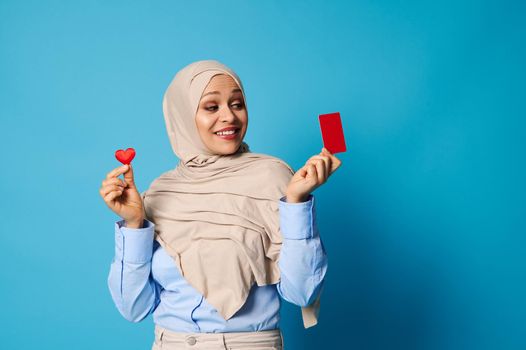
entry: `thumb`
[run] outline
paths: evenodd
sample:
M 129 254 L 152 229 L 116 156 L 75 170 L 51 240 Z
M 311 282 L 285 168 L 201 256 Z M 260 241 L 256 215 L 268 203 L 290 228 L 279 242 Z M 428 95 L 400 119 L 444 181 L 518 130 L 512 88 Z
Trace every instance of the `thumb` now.
M 124 174 L 124 178 L 126 182 L 129 186 L 135 186 L 134 181 L 133 169 L 131 164 L 132 163 L 128 164 L 128 169 Z

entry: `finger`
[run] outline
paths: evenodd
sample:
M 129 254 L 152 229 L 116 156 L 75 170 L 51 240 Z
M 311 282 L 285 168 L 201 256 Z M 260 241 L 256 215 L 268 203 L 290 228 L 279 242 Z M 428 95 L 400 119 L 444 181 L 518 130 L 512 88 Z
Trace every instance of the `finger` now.
M 102 181 L 102 183 L 101 188 L 105 187 L 105 186 L 114 184 L 115 185 L 127 186 L 127 183 L 123 180 L 117 177 L 114 178 L 106 179 Z
M 117 177 L 106 180 L 105 181 L 105 185 L 115 184 L 116 185 L 127 186 L 127 183 L 122 179 Z
M 330 176 L 331 173 L 330 173 L 332 166 L 332 161 L 330 157 L 326 155 L 316 155 L 312 157 L 311 156 L 310 160 L 317 159 L 321 159 L 324 163 L 325 168 L 325 172 L 326 176 Z
M 307 176 L 307 171 L 305 167 L 302 167 L 302 168 L 297 171 L 297 172 L 299 175 L 300 176 L 303 178 L 305 178 L 306 174 Z
M 315 161 L 320 160 L 329 164 L 330 164 L 331 160 L 331 158 L 327 156 L 319 155 L 315 155 L 310 158 L 309 158 L 308 162 L 313 161 Z
M 134 187 L 135 186 L 134 181 L 133 167 L 131 166 L 131 162 L 129 168 L 124 174 L 124 179 L 126 182 L 130 187 Z
M 337 160 L 336 156 L 327 149 L 324 147 L 323 149 L 322 147 L 322 151 L 321 154 L 329 156 L 332 160 Z
M 107 174 L 106 179 L 117 177 L 126 171 L 127 171 L 128 167 L 129 166 L 125 164 L 121 166 L 114 169 L 110 172 Z
M 111 202 L 117 197 L 121 195 L 122 193 L 118 191 L 113 191 L 109 193 L 104 197 L 104 201 L 107 203 L 109 203 Z
M 117 185 L 107 185 L 101 189 L 101 195 L 104 197 L 109 193 L 113 191 L 121 191 L 121 193 L 124 189 L 124 187 Z
M 332 174 L 335 170 L 339 168 L 341 164 L 342 163 L 340 159 L 339 159 L 333 154 L 324 147 L 322 149 L 322 153 L 323 153 L 330 157 L 331 161 L 331 169 L 330 174 Z
M 324 183 L 326 180 L 326 167 L 327 163 L 323 160 L 318 160 L 315 164 L 318 177 L 318 183 Z
M 317 174 L 320 178 L 319 179 L 321 182 L 321 176 L 326 173 L 325 172 L 326 164 L 324 160 L 318 158 L 314 158 L 317 156 L 315 156 L 310 158 L 307 164 L 313 165 L 315 168 L 316 166 Z
M 314 165 L 317 167 L 317 172 L 319 176 L 319 181 L 320 183 L 324 183 L 330 175 L 330 160 L 326 157 L 314 158 L 318 156 L 316 156 L 312 159 L 307 162 Z
M 118 184 L 112 184 L 107 186 L 108 191 L 105 192 L 109 192 L 115 190 L 123 190 L 126 188 L 122 185 Z
M 308 164 L 307 167 L 307 174 L 306 178 L 309 179 L 313 179 L 317 182 L 318 177 L 316 169 L 316 166 L 312 164 Z

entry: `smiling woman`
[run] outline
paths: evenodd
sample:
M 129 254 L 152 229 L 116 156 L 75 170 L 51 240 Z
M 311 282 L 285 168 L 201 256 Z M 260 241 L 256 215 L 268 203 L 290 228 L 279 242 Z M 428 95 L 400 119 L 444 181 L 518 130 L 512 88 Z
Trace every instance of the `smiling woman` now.
M 248 125 L 248 116 L 243 95 L 241 90 L 236 82 L 231 76 L 223 74 L 218 74 L 213 77 L 205 89 L 201 98 L 195 118 L 195 120 L 199 135 L 205 146 L 214 154 L 226 155 L 231 154 L 236 152 L 241 144 L 246 132 Z
M 281 298 L 301 307 L 305 329 L 317 324 L 320 297 L 327 266 L 327 258 L 316 224 L 313 190 L 324 182 L 341 162 L 326 151 L 314 156 L 296 173 L 286 162 L 274 156 L 252 152 L 243 140 L 248 126 L 246 98 L 242 82 L 235 72 L 220 62 L 206 60 L 192 63 L 178 72 L 167 89 L 163 99 L 163 110 L 168 134 L 174 153 L 180 160 L 176 168 L 162 174 L 153 181 L 148 189 L 140 195 L 134 183 L 132 166 L 119 168 L 108 174 L 100 191 L 108 206 L 124 219 L 115 224 L 116 253 L 108 279 L 109 288 L 116 306 L 126 319 L 137 323 L 152 313 L 155 324 L 155 339 L 151 349 L 179 349 L 191 345 L 193 349 L 251 349 L 282 350 L 284 341 L 279 327 Z M 116 177 L 124 172 L 125 184 Z

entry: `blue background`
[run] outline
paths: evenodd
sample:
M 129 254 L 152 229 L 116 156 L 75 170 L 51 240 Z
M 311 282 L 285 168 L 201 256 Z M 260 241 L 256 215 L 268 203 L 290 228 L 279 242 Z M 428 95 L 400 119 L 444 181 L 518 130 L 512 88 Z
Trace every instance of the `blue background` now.
M 113 226 L 118 217 L 106 207 L 98 192 L 103 178 L 117 165 L 114 150 L 133 146 L 138 152 L 134 164 L 137 185 L 142 192 L 161 173 L 176 166 L 178 160 L 172 152 L 165 129 L 161 105 L 163 92 L 177 71 L 194 60 L 217 59 L 239 73 L 246 90 L 250 125 L 245 139 L 253 151 L 278 156 L 297 169 L 322 148 L 317 115 L 340 110 L 349 151 L 337 155 L 344 164 L 324 185 L 316 190 L 319 229 L 330 259 L 318 327 L 303 330 L 300 308 L 283 302 L 282 321 L 286 349 L 526 349 L 525 128 L 525 6 L 519 1 L 393 1 L 379 2 L 185 1 L 146 2 L 114 1 L 0 1 L 0 38 L 1 194 L 0 347 L 22 349 L 149 349 L 154 338 L 152 317 L 136 325 L 123 319 L 113 305 L 106 282 L 114 247 Z

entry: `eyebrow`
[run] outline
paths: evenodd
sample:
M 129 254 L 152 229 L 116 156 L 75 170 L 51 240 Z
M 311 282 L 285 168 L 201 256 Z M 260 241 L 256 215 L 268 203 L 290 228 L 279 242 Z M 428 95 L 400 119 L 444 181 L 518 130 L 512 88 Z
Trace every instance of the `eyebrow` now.
M 212 94 L 220 94 L 220 92 L 218 91 L 211 91 L 213 92 L 209 92 L 203 95 L 202 97 Z M 240 92 L 242 91 L 238 88 L 234 89 L 231 91 L 232 93 L 236 92 Z

